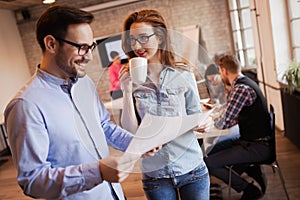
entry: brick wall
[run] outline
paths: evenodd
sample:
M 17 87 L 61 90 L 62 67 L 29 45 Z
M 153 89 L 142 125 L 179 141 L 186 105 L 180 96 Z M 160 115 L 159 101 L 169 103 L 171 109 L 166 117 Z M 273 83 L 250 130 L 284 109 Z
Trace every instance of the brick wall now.
M 125 17 L 131 12 L 142 9 L 156 9 L 160 11 L 168 21 L 169 28 L 176 29 L 197 24 L 201 27 L 203 39 L 204 38 L 208 53 L 211 59 L 216 52 L 231 50 L 231 39 L 229 27 L 229 22 L 226 9 L 226 0 L 148 0 L 136 3 L 109 9 L 94 12 L 95 20 L 92 25 L 95 38 L 103 38 L 108 36 L 117 34 L 121 32 L 122 24 Z M 21 18 L 18 21 L 18 27 L 22 38 L 25 51 L 30 68 L 31 73 L 34 73 L 36 66 L 40 61 L 42 56 L 41 51 L 35 39 L 35 23 L 38 17 L 47 6 L 43 5 L 30 8 L 29 11 L 32 18 L 23 22 Z M 96 85 L 100 98 L 104 101 L 110 100 L 109 91 L 109 77 L 106 69 L 101 67 L 100 57 L 97 51 L 93 51 L 94 59 L 89 65 L 87 69 L 88 75 L 92 78 Z M 106 2 L 109 0 L 91 0 L 87 1 L 75 0 L 60 0 L 59 3 L 72 3 L 72 5 L 83 8 L 101 2 Z M 205 98 L 206 94 L 203 95 L 200 98 Z M 201 91 L 206 92 L 201 86 Z

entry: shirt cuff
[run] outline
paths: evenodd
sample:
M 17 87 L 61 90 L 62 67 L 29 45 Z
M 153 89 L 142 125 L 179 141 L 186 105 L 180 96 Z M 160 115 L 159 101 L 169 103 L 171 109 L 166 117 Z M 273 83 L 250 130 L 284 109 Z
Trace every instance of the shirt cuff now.
M 95 161 L 97 162 L 83 164 L 83 174 L 85 182 L 85 185 L 86 189 L 90 189 L 103 182 L 103 180 L 100 173 L 99 161 Z

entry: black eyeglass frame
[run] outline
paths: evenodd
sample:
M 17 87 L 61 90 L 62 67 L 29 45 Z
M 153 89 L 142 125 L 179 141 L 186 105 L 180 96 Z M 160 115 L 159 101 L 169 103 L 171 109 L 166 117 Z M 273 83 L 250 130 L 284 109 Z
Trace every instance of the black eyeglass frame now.
M 54 38 L 58 40 L 66 43 L 73 46 L 78 48 L 78 54 L 79 56 L 83 56 L 87 54 L 89 51 L 89 50 L 93 51 L 97 45 L 96 41 L 95 43 L 94 41 L 92 45 L 84 44 L 79 44 L 66 40 L 56 36 L 53 36 Z M 81 51 L 85 53 L 80 53 Z
M 154 36 L 155 35 L 157 34 L 155 33 L 148 35 L 142 35 L 137 38 L 131 37 L 127 38 L 127 39 L 126 41 L 128 45 L 134 46 L 136 43 L 137 42 L 138 42 L 142 45 L 148 43 L 150 37 Z M 144 41 L 140 41 L 140 40 L 143 36 L 146 40 Z

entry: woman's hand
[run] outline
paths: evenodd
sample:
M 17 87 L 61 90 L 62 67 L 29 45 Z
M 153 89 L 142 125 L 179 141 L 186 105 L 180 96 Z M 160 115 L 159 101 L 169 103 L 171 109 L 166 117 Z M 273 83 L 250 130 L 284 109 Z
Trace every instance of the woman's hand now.
M 124 64 L 119 73 L 119 78 L 121 86 L 122 91 L 127 93 L 131 93 L 132 91 L 132 83 L 131 78 L 129 72 L 129 64 Z
M 154 156 L 161 148 L 162 150 L 162 145 L 159 146 L 149 151 L 142 155 L 143 158 L 150 157 Z

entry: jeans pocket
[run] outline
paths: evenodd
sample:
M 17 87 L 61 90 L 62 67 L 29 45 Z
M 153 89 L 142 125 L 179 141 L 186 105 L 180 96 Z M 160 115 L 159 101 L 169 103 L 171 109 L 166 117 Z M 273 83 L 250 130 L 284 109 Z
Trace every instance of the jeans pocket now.
M 143 186 L 144 191 L 150 191 L 156 189 L 160 188 L 159 187 L 159 183 L 158 179 L 154 178 L 150 178 L 152 179 L 148 179 L 142 180 Z
M 191 182 L 207 178 L 209 175 L 208 176 L 208 171 L 206 167 L 207 166 L 200 166 L 198 167 L 193 170 L 189 172 L 189 181 L 191 181 Z

